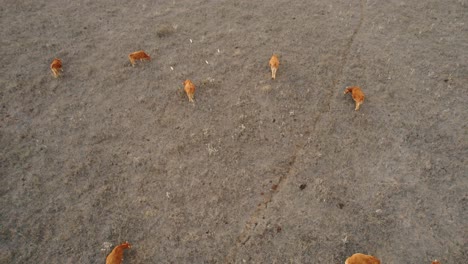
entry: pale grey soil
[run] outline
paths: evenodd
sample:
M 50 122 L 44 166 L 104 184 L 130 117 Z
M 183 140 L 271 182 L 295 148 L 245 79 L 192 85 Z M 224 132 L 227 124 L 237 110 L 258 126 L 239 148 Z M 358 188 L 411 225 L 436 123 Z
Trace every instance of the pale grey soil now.
M 1 30 L 0 139 L 0 263 L 103 263 L 110 247 L 127 240 L 134 246 L 124 254 L 126 263 L 341 263 L 355 251 L 375 255 L 385 263 L 430 263 L 435 257 L 445 264 L 468 263 L 467 162 L 468 4 L 467 0 L 390 1 L 308 0 L 230 1 L 224 0 L 130 1 L 116 0 L 82 1 L 2 0 L 0 7 Z M 355 112 L 351 96 L 342 94 L 346 85 L 360 85 L 367 97 L 360 111 Z M 143 48 L 153 59 L 131 68 L 126 55 Z M 193 106 L 182 93 L 182 81 L 189 78 L 198 86 Z M 63 59 L 64 75 L 54 80 L 48 67 L 55 56 Z M 281 64 L 275 81 L 271 80 L 267 61 L 273 53 L 279 54 Z

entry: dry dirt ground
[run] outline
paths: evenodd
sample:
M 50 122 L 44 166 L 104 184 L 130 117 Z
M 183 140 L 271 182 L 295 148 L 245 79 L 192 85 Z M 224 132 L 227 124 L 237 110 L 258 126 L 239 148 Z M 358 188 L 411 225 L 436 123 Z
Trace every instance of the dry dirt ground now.
M 189 0 L 151 1 L 103 0 L 97 1 L 33 0 L 2 0 L 0 7 L 1 30 L 0 133 L 0 263 L 103 263 L 112 246 L 127 240 L 134 246 L 124 254 L 126 263 L 341 263 L 355 251 L 375 255 L 385 263 L 428 263 L 436 257 L 444 264 L 468 263 L 467 94 L 468 72 L 468 4 L 467 0 L 428 1 L 271 0 L 267 1 Z M 360 85 L 368 98 L 357 113 L 350 95 L 342 95 L 346 85 Z M 153 59 L 131 67 L 126 55 L 143 48 Z M 195 104 L 190 104 L 182 91 L 183 80 L 190 79 L 197 85 Z M 271 80 L 267 61 L 273 53 L 278 53 L 281 63 L 276 80 Z M 64 74 L 54 80 L 48 67 L 55 56 L 63 60 Z

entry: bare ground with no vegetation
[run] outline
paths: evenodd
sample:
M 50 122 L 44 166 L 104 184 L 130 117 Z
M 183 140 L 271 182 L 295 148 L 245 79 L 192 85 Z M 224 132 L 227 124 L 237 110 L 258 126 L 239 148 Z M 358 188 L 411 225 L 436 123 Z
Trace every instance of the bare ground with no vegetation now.
M 103 263 L 112 246 L 127 240 L 134 246 L 125 253 L 124 263 L 342 263 L 354 252 L 372 254 L 386 263 L 427 263 L 436 258 L 444 264 L 467 263 L 467 163 L 468 3 L 464 0 L 439 1 L 249 0 L 111 1 L 3 0 L 0 9 L 1 30 L 0 133 L 0 263 Z M 343 95 L 344 86 L 361 85 L 367 99 L 357 113 L 350 95 Z M 126 55 L 142 48 L 153 58 L 132 68 Z M 182 82 L 189 78 L 196 84 L 195 104 L 190 104 L 182 91 Z M 54 57 L 63 59 L 64 75 L 54 80 L 48 67 Z M 277 53 L 281 62 L 276 81 L 271 79 L 267 62 L 273 53 Z

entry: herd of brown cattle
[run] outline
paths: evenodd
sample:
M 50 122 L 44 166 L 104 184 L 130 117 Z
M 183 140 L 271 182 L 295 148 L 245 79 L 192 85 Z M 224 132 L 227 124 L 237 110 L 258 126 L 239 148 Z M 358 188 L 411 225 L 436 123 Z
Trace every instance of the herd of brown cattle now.
M 131 248 L 131 245 L 127 242 L 126 242 L 115 247 L 106 259 L 106 264 L 121 264 L 123 257 L 123 253 L 124 249 Z M 373 256 L 367 255 L 361 253 L 357 253 L 346 259 L 345 264 L 380 264 L 380 260 Z M 365 96 L 359 86 L 352 86 L 350 87 L 346 87 L 344 94 L 351 93 L 352 97 L 355 102 L 355 111 L 359 110 L 360 106 L 364 101 Z M 136 61 L 151 60 L 150 56 L 142 50 L 131 53 L 128 56 L 131 64 L 134 68 Z M 183 82 L 184 90 L 187 95 L 189 102 L 194 102 L 195 85 L 188 79 Z M 59 77 L 60 73 L 62 71 L 62 61 L 56 57 L 51 64 L 50 68 L 55 78 Z M 272 79 L 276 79 L 276 74 L 279 67 L 279 60 L 277 55 L 273 55 L 270 60 L 269 63 L 271 69 Z M 440 261 L 434 260 L 431 264 L 440 264 Z
M 355 110 L 359 110 L 360 106 L 364 101 L 365 96 L 360 87 L 356 86 L 346 87 L 345 93 L 351 93 L 353 99 L 356 105 Z M 128 54 L 128 57 L 132 66 L 135 67 L 136 61 L 151 60 L 150 56 L 142 50 Z M 194 101 L 195 86 L 189 79 L 183 82 L 185 91 L 187 95 L 189 101 L 193 103 Z M 62 61 L 56 57 L 51 63 L 50 68 L 55 78 L 58 78 L 63 70 L 62 69 Z M 276 79 L 276 74 L 279 67 L 279 60 L 277 55 L 273 55 L 270 60 L 269 63 L 271 70 L 272 75 L 272 79 Z
M 115 247 L 106 259 L 106 264 L 122 264 L 124 249 L 131 248 L 131 245 L 127 242 L 126 242 Z M 357 253 L 346 259 L 345 264 L 381 264 L 380 260 L 373 256 L 367 255 L 361 253 Z M 360 106 L 364 101 L 365 96 L 359 86 L 352 86 L 350 87 L 346 87 L 344 94 L 351 93 L 352 97 L 355 102 L 355 111 L 359 110 Z M 134 68 L 136 61 L 151 60 L 150 56 L 142 50 L 131 53 L 128 56 L 131 64 Z M 187 95 L 189 102 L 194 102 L 195 85 L 188 79 L 183 82 L 184 90 Z M 55 78 L 58 78 L 62 69 L 62 61 L 56 57 L 51 64 L 50 68 Z M 279 67 L 279 60 L 277 55 L 273 55 L 270 60 L 269 63 L 271 69 L 272 79 L 276 79 L 276 74 Z M 440 264 L 440 261 L 434 260 L 431 264 Z

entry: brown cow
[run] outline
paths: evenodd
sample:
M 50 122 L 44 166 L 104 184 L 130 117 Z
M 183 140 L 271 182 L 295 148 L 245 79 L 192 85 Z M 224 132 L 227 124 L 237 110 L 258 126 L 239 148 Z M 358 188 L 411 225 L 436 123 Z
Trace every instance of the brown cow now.
M 354 254 L 350 257 L 346 259 L 345 264 L 380 264 L 380 260 L 374 257 L 374 256 L 362 254 L 363 253 L 357 253 L 355 254 Z
M 361 104 L 364 102 L 365 96 L 361 89 L 357 86 L 352 86 L 354 87 L 346 87 L 344 94 L 351 93 L 356 105 L 355 109 L 356 111 L 359 110 Z
M 271 69 L 272 75 L 272 79 L 275 79 L 276 77 L 276 73 L 279 67 L 279 61 L 277 55 L 274 54 L 271 58 L 269 62 L 269 64 Z
M 147 54 L 142 50 L 131 53 L 131 54 L 128 55 L 129 60 L 133 67 L 134 67 L 136 62 L 134 61 L 138 60 L 142 61 L 143 60 L 151 60 L 150 56 Z
M 112 251 L 106 258 L 106 264 L 121 264 L 121 263 L 123 259 L 123 255 L 124 249 L 131 248 L 131 245 L 127 242 L 125 242 L 115 247 Z
M 184 84 L 184 89 L 187 95 L 190 102 L 194 102 L 194 97 L 195 89 L 196 89 L 194 84 L 189 80 L 187 80 L 189 79 L 185 80 L 183 84 Z
M 52 63 L 51 62 L 50 68 L 55 78 L 58 78 L 60 74 L 60 71 L 63 71 L 62 66 L 62 61 L 60 59 L 56 58 L 55 58 Z

